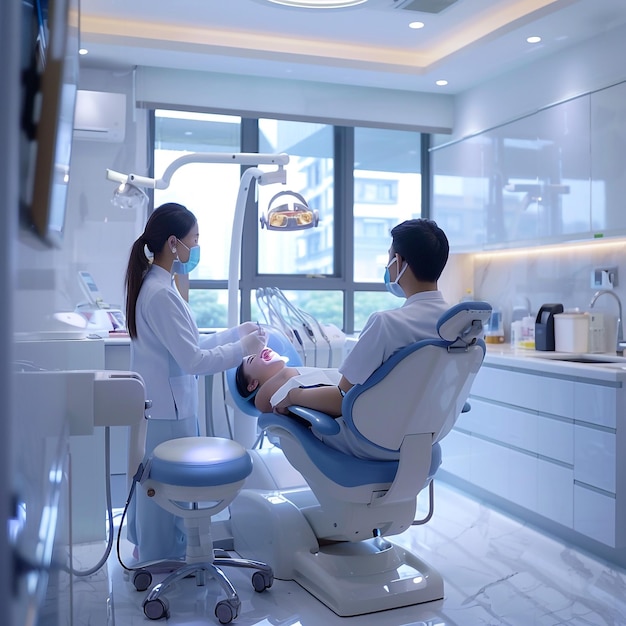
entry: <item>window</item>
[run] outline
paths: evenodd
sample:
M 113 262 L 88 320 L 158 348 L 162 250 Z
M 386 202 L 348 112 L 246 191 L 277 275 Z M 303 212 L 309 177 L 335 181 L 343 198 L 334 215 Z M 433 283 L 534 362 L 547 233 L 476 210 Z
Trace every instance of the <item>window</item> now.
M 240 177 L 240 168 L 232 164 L 192 163 L 176 170 L 167 189 L 154 191 L 154 201 L 155 207 L 167 202 L 176 202 L 184 205 L 195 214 L 199 225 L 201 253 L 201 262 L 189 277 L 193 280 L 227 280 L 232 225 Z M 215 153 L 240 153 L 241 121 L 239 117 L 174 111 L 156 110 L 155 118 L 154 176 L 160 178 L 168 165 L 181 156 L 192 152 Z
M 259 119 L 259 152 L 289 154 L 290 160 L 286 167 L 287 175 L 287 185 L 271 185 L 258 189 L 259 208 L 262 212 L 275 196 L 278 207 L 285 197 L 276 195 L 287 190 L 299 193 L 311 208 L 318 210 L 320 219 L 318 228 L 290 232 L 268 231 L 258 230 L 258 274 L 320 275 L 334 273 L 334 254 L 333 237 L 323 237 L 332 232 L 334 223 L 333 188 L 333 127 L 321 124 Z M 326 245 L 320 246 L 321 239 L 325 239 Z
M 330 124 L 176 111 L 155 110 L 154 175 L 157 179 L 174 159 L 191 152 L 222 152 L 287 153 L 287 184 L 258 185 L 248 198 L 249 212 L 258 201 L 252 218 L 246 213 L 241 260 L 241 319 L 264 319 L 255 298 L 257 288 L 278 287 L 294 304 L 314 316 L 321 324 L 333 324 L 348 334 L 362 329 L 372 311 L 400 306 L 401 301 L 387 293 L 382 280 L 390 243 L 390 231 L 398 222 L 422 215 L 421 166 L 421 136 L 419 132 L 369 128 L 334 127 Z M 227 280 L 233 216 L 242 169 L 230 164 L 193 163 L 177 169 L 167 190 L 154 190 L 154 206 L 170 201 L 182 203 L 196 214 L 200 226 L 201 263 L 190 276 L 190 303 L 200 327 L 219 328 L 227 324 Z M 299 193 L 311 208 L 319 211 L 319 228 L 280 233 L 259 228 L 259 219 L 269 206 L 276 206 L 288 200 L 285 190 Z M 260 164 L 260 169 L 275 169 Z
M 401 221 L 421 216 L 420 134 L 415 132 L 365 128 L 356 128 L 354 134 L 354 280 L 361 282 L 376 282 L 381 280 L 382 273 L 387 262 L 391 228 Z

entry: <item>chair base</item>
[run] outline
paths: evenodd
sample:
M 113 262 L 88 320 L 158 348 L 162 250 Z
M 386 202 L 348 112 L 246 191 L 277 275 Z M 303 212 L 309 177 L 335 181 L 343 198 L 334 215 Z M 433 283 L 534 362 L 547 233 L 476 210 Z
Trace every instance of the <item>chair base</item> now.
M 302 489 L 282 493 L 247 490 L 241 492 L 231 505 L 231 520 L 235 550 L 242 556 L 256 556 L 271 566 L 277 579 L 295 581 L 338 615 L 344 617 L 364 614 L 443 599 L 444 591 L 442 577 L 425 562 L 401 547 L 383 538 L 374 538 L 359 542 L 338 542 L 325 545 L 318 541 L 303 512 L 315 499 L 310 490 Z
M 328 546 L 322 546 L 316 554 L 301 551 L 296 555 L 295 562 L 294 580 L 337 614 L 344 617 L 364 614 L 443 599 L 443 580 L 440 575 L 421 559 L 397 545 L 384 539 L 372 539 L 363 542 L 355 543 L 344 542 Z

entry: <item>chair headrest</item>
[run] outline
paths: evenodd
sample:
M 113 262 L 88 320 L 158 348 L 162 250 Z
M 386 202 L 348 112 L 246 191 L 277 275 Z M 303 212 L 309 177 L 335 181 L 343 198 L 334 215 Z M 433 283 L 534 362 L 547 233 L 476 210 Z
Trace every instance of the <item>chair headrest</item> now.
M 288 357 L 288 366 L 298 366 L 303 364 L 299 354 L 283 332 L 274 327 L 262 324 L 268 338 L 267 345 L 278 354 Z M 226 371 L 226 380 L 232 397 L 237 407 L 243 412 L 249 415 L 257 416 L 259 413 L 254 404 L 254 400 L 253 396 L 246 398 L 242 397 L 238 392 L 235 380 L 236 376 L 236 367 Z
M 441 338 L 453 345 L 464 346 L 470 345 L 476 341 L 483 333 L 484 324 L 489 320 L 492 311 L 492 307 L 489 303 L 482 301 L 466 301 L 453 306 L 440 317 L 437 326 L 438 333 Z

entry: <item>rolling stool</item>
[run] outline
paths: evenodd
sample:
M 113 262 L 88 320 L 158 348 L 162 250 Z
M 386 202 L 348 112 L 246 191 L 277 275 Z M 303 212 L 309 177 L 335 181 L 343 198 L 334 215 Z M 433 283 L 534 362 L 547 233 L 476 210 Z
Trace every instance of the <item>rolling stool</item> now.
M 193 574 L 198 586 L 206 585 L 206 574 L 217 580 L 227 597 L 216 604 L 215 615 L 221 624 L 229 623 L 238 616 L 241 603 L 235 589 L 221 568 L 225 566 L 256 569 L 251 578 L 254 591 L 261 592 L 271 587 L 273 582 L 273 570 L 264 563 L 248 559 L 230 558 L 225 551 L 214 550 L 211 534 L 211 517 L 226 508 L 239 492 L 246 478 L 252 472 L 252 461 L 246 450 L 233 440 L 215 437 L 185 437 L 167 441 L 157 446 L 148 461 L 140 482 L 148 495 L 166 510 L 184 518 L 187 541 L 185 561 L 181 566 L 150 590 L 143 602 L 144 613 L 149 619 L 156 620 L 169 616 L 169 604 L 163 593 L 175 582 Z M 148 588 L 153 580 L 147 565 L 135 572 L 133 582 L 137 590 L 142 591 Z

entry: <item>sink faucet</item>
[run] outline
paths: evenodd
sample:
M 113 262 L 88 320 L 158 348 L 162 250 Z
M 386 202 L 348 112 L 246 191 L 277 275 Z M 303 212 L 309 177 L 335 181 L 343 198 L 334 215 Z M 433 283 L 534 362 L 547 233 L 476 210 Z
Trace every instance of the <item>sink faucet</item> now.
M 622 312 L 622 306 L 621 301 L 617 295 L 611 290 L 599 290 L 592 297 L 589 307 L 592 308 L 599 297 L 606 294 L 612 296 L 616 301 L 618 305 L 617 331 L 616 346 L 616 354 L 623 355 L 626 344 L 624 341 L 623 333 Z

